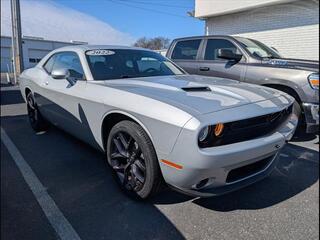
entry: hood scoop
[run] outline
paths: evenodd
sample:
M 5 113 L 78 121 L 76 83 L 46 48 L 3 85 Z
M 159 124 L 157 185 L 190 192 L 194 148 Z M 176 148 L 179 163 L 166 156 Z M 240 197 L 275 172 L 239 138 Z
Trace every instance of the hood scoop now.
M 208 87 L 206 86 L 201 87 L 203 86 L 199 87 L 182 87 L 181 89 L 187 92 L 207 92 L 212 90 Z

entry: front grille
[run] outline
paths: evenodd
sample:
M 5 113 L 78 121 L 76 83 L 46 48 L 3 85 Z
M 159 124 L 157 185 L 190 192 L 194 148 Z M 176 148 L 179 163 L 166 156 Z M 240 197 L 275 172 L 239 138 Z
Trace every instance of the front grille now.
M 243 120 L 226 123 L 223 125 L 225 126 L 223 135 L 221 137 L 217 137 L 213 139 L 209 142 L 209 146 L 205 146 L 207 147 L 218 146 L 230 144 L 249 140 L 264 136 L 269 134 L 273 132 L 283 123 L 284 123 L 289 116 L 292 112 L 293 105 L 283 110 L 278 112 L 256 117 Z
M 255 162 L 251 164 L 234 169 L 229 172 L 227 177 L 226 182 L 229 183 L 237 181 L 254 174 L 261 171 L 267 167 L 274 157 L 274 155 L 269 157 L 268 157 L 259 161 Z

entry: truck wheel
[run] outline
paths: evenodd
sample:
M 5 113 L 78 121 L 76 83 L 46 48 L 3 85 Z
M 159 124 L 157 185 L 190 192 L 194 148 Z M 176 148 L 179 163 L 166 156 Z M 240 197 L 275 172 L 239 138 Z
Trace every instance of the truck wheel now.
M 107 162 L 110 167 L 117 182 L 124 192 L 131 197 L 141 199 L 145 199 L 157 193 L 162 185 L 162 177 L 155 150 L 150 139 L 142 127 L 131 121 L 125 120 L 118 123 L 112 128 L 108 137 L 106 153 L 107 157 Z
M 297 99 L 294 103 L 293 107 L 294 107 L 296 112 L 299 114 L 298 121 L 298 125 L 296 130 L 296 134 L 298 134 L 305 133 L 306 131 L 306 125 L 305 114 L 304 114 L 302 106 L 297 102 Z
M 291 88 L 285 86 L 279 85 L 265 85 L 265 86 L 279 90 L 284 92 L 293 97 L 295 100 L 294 106 L 295 108 L 299 113 L 298 127 L 296 132 L 298 131 L 300 132 L 305 131 L 306 123 L 305 119 L 305 115 L 303 109 L 301 105 L 301 101 L 299 95 Z
M 32 92 L 29 92 L 27 95 L 26 99 L 27 103 L 27 110 L 30 124 L 33 129 L 37 132 L 43 131 L 47 129 L 48 125 L 47 121 L 43 118 L 38 108 L 33 96 Z

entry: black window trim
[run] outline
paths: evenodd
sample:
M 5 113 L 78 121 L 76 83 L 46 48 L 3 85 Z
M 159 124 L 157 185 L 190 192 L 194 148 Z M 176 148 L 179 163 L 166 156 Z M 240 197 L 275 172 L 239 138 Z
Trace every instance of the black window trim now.
M 87 79 L 84 71 L 83 64 L 81 62 L 80 57 L 78 53 L 74 51 L 58 51 L 60 52 L 55 52 L 49 56 L 46 60 L 42 65 L 43 66 L 41 66 L 44 71 L 50 76 L 51 76 L 51 72 L 48 72 L 45 68 L 45 66 L 47 63 L 52 57 L 62 53 L 73 53 L 77 55 L 79 59 L 83 73 L 83 79 L 77 79 L 78 82 L 78 80 L 81 81 L 87 81 Z
M 181 61 L 185 62 L 196 61 L 200 60 L 201 54 L 202 56 L 203 47 L 205 40 L 205 39 L 200 37 L 198 38 L 182 39 L 176 40 L 171 49 L 172 49 L 170 53 L 170 59 L 172 59 L 174 61 Z M 177 43 L 185 41 L 191 41 L 194 40 L 200 40 L 200 43 L 197 52 L 196 58 L 194 59 L 176 59 L 172 58 L 173 53 L 177 44 Z
M 208 41 L 209 40 L 225 40 L 230 42 L 240 51 L 243 56 L 243 60 L 242 58 L 239 63 L 246 63 L 247 61 L 247 53 L 244 52 L 238 44 L 238 43 L 234 41 L 231 39 L 229 39 L 221 37 L 207 37 L 209 38 L 204 38 L 203 47 L 201 51 L 201 54 L 198 60 L 199 60 L 202 62 L 209 62 L 222 63 L 226 63 L 227 61 L 228 60 L 221 59 L 211 60 L 205 59 L 205 53 Z

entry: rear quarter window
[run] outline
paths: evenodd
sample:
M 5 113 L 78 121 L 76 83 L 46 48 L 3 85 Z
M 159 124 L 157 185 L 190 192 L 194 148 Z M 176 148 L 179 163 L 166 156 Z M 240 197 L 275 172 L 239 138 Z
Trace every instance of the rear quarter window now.
M 70 76 L 75 78 L 78 79 L 85 79 L 84 74 L 82 66 L 80 60 L 78 56 L 75 52 L 60 52 L 56 54 L 56 56 L 52 70 L 57 69 L 62 69 L 64 68 L 69 70 L 70 74 Z
M 50 74 L 52 70 L 56 55 L 52 55 L 54 56 L 51 56 L 43 66 L 43 67 L 46 71 L 46 72 Z
M 193 40 L 188 40 L 180 41 L 176 43 L 174 48 L 172 54 L 171 58 L 174 59 L 191 60 L 195 60 L 197 55 L 198 51 L 201 41 L 201 39 L 197 39 Z

